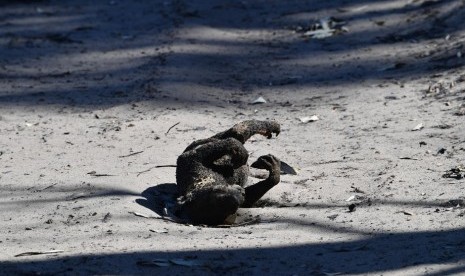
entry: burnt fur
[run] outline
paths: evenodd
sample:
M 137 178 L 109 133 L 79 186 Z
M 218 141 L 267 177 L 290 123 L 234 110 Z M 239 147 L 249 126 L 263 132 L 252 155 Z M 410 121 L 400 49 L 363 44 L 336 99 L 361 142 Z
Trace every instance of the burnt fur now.
M 276 157 L 269 155 L 259 157 L 257 161 L 253 163 L 253 167 L 269 170 L 268 178 L 255 184 L 245 187 L 250 167 L 247 165 L 248 153 L 243 145 L 252 135 L 259 134 L 271 138 L 273 133 L 277 135 L 280 133 L 280 125 L 276 122 L 251 120 L 239 123 L 227 130 L 206 139 L 197 140 L 190 144 L 178 158 L 176 176 L 179 195 L 178 201 L 184 214 L 195 224 L 215 225 L 224 223 L 225 219 L 236 212 L 239 207 L 250 207 L 270 189 L 280 182 L 280 162 Z

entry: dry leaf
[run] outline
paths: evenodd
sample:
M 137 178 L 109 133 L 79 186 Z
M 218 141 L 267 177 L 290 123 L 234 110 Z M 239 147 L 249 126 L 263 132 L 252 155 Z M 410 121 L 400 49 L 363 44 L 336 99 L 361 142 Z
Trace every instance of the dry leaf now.
M 134 212 L 130 211 L 132 212 L 128 212 L 135 215 L 136 216 L 147 218 L 159 218 L 156 216 L 151 216 L 144 214 L 136 212 Z
M 138 260 L 137 265 L 146 266 L 154 266 L 163 267 L 167 267 L 171 266 L 171 263 L 166 259 L 153 259 L 155 260 L 147 261 L 139 261 Z
M 334 30 L 327 28 L 329 29 L 322 28 L 324 29 L 319 29 L 311 31 L 308 31 L 304 33 L 304 36 L 308 36 L 313 38 L 320 39 L 321 39 L 333 36 Z
M 412 216 L 413 216 L 413 213 L 412 213 L 405 211 L 401 211 L 398 213 L 401 213 L 405 215 Z
M 50 250 L 48 251 L 34 251 L 21 253 L 14 256 L 15 257 L 30 256 L 34 255 L 51 254 L 55 254 L 65 252 L 62 250 Z
M 298 175 L 298 170 L 286 163 L 287 162 L 281 161 L 280 164 L 281 162 L 280 170 L 282 174 Z
M 168 231 L 166 230 L 157 230 L 149 229 L 150 232 L 159 233 L 168 233 Z
M 183 266 L 191 267 L 194 266 L 198 266 L 202 264 L 199 261 L 195 260 L 177 259 L 170 259 L 170 262 L 176 265 Z
M 423 123 L 419 123 L 419 124 L 415 126 L 412 130 L 412 131 L 416 131 L 420 130 L 424 128 L 424 124 Z
M 356 199 L 356 195 L 353 195 L 351 196 L 347 199 L 344 201 L 348 202 L 353 200 Z
M 168 267 L 172 265 L 186 266 L 189 267 L 196 266 L 200 266 L 201 264 L 200 262 L 196 260 L 178 259 L 153 259 L 155 260 L 147 261 L 138 261 L 137 264 L 143 266 L 153 266 L 164 267 Z
M 349 31 L 348 30 L 347 28 L 343 26 L 345 22 L 338 20 L 334 18 L 326 18 L 319 20 L 319 22 L 314 24 L 310 27 L 310 30 L 304 32 L 302 36 L 307 37 L 318 39 L 322 39 L 333 36 L 333 35 L 345 32 Z
M 252 102 L 251 104 L 260 104 L 268 102 L 261 96 L 259 97 Z
M 319 120 L 319 117 L 317 115 L 313 115 L 309 117 L 308 116 L 306 117 L 297 118 L 303 123 L 314 122 Z

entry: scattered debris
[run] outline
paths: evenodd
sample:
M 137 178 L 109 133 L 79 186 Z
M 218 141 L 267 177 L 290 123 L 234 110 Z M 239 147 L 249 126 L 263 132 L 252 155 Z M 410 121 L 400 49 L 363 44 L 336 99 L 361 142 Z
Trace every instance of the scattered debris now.
M 177 165 L 158 165 L 153 168 L 158 168 L 173 167 L 177 167 Z
M 157 167 L 155 166 L 153 167 L 152 167 L 143 171 L 137 172 L 137 177 L 144 173 L 148 172 Z
M 359 251 L 363 251 L 368 249 L 368 244 L 362 244 L 364 245 L 347 246 L 339 247 L 332 251 L 335 252 L 348 252 Z
M 179 124 L 181 123 L 179 122 L 176 123 L 169 128 L 165 134 L 166 136 L 170 131 L 170 130 Z
M 303 179 L 296 180 L 292 183 L 299 185 L 305 185 L 307 181 L 311 180 L 309 178 L 305 178 Z
M 280 169 L 282 174 L 298 175 L 298 170 L 291 166 L 285 162 L 284 161 L 280 161 L 281 165 Z
M 100 177 L 111 176 L 115 176 L 117 175 L 103 174 L 99 174 L 95 172 L 97 171 L 90 171 L 92 172 L 88 172 L 87 174 L 95 177 Z
M 360 193 L 365 194 L 366 192 L 357 187 L 353 186 L 350 187 L 353 189 L 353 192 L 358 193 Z
M 418 161 L 419 159 L 411 157 L 401 157 L 398 159 L 405 160 L 414 160 Z
M 136 216 L 147 218 L 162 218 L 159 216 L 152 216 L 136 212 L 131 211 L 128 213 L 134 214 Z
M 267 103 L 267 101 L 261 96 L 259 97 L 253 101 L 250 103 L 254 105 L 256 104 L 260 104 Z
M 127 155 L 119 156 L 117 157 L 122 158 L 128 157 L 139 154 L 145 152 L 143 151 L 137 151 L 139 152 L 134 152 Z
M 341 7 L 337 8 L 337 12 L 338 11 L 342 13 L 347 12 L 360 12 L 368 8 L 369 7 L 368 5 L 364 5 L 362 6 L 351 8 Z
M 416 125 L 412 130 L 413 131 L 418 131 L 424 128 L 424 124 L 422 123 L 420 123 Z
M 143 171 L 137 172 L 137 177 L 144 173 L 148 172 L 155 168 L 173 167 L 177 167 L 177 165 L 156 165 L 158 166 L 154 166 L 148 169 Z
M 136 212 L 130 211 L 129 213 L 139 217 L 154 219 L 159 219 L 168 221 L 178 223 L 183 223 L 186 222 L 181 219 L 174 217 L 155 216 L 152 216 Z
M 314 23 L 309 27 L 305 28 L 300 26 L 295 29 L 295 32 L 302 33 L 302 37 L 308 37 L 318 39 L 322 39 L 347 32 L 349 31 L 344 25 L 347 23 L 332 17 L 320 19 L 318 23 Z
M 51 188 L 58 184 L 59 183 L 54 183 L 41 189 L 36 190 L 38 191 L 43 191 L 47 189 Z
M 413 216 L 413 213 L 402 210 L 403 211 L 399 211 L 395 213 L 401 213 L 405 215 L 412 216 Z
M 433 128 L 444 129 L 448 129 L 453 128 L 453 125 L 447 124 L 439 124 L 441 125 L 437 125 L 433 126 Z
M 90 195 L 87 193 L 82 192 L 80 193 L 74 193 L 68 197 L 68 200 L 75 200 L 80 198 L 84 198 Z
M 203 264 L 197 260 L 187 259 L 153 259 L 155 260 L 147 261 L 139 261 L 138 260 L 137 265 L 144 266 L 149 266 L 168 267 L 174 265 L 190 267 L 196 266 L 200 266 Z
M 350 196 L 348 199 L 344 200 L 347 202 L 353 201 L 352 200 L 356 199 L 357 196 L 355 195 Z
M 198 260 L 180 259 L 171 259 L 170 262 L 176 265 L 183 266 L 191 267 L 194 266 L 200 266 L 201 264 Z
M 465 166 L 461 165 L 459 166 L 454 167 L 456 168 L 452 168 L 442 175 L 443 178 L 453 178 L 459 180 L 465 178 Z
M 442 207 L 450 208 L 451 207 L 456 208 L 460 208 L 465 206 L 465 200 L 463 199 L 451 199 L 453 200 L 448 200 L 448 201 L 441 204 L 439 205 Z
M 47 251 L 34 251 L 21 253 L 14 256 L 15 257 L 31 256 L 36 255 L 51 254 L 55 254 L 64 252 L 64 250 L 49 250 Z
M 111 213 L 108 212 L 104 217 L 102 220 L 102 222 L 106 223 L 110 220 L 112 216 Z
M 144 266 L 152 266 L 163 267 L 167 267 L 171 266 L 171 263 L 166 259 L 153 259 L 155 260 L 147 261 L 139 261 L 138 260 L 137 265 Z
M 303 123 L 314 122 L 319 120 L 319 117 L 317 115 L 313 115 L 309 117 L 308 116 L 306 117 L 297 118 Z
M 150 232 L 159 233 L 168 233 L 168 231 L 166 230 L 157 230 L 149 229 Z
M 448 82 L 443 80 L 441 80 L 437 82 L 429 85 L 428 89 L 425 92 L 426 96 L 430 96 L 438 98 L 441 98 L 451 93 L 452 89 L 456 86 L 456 83 L 453 81 Z
M 331 220 L 335 220 L 338 216 L 338 214 L 334 214 L 334 215 L 327 216 L 327 218 L 329 218 Z

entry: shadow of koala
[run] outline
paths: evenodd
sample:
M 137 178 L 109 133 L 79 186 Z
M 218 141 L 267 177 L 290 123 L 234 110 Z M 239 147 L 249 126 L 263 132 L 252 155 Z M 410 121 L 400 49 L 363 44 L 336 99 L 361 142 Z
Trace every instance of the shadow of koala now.
M 151 187 L 145 190 L 141 193 L 142 199 L 136 199 L 136 203 L 151 210 L 161 217 L 168 217 L 174 221 L 178 221 L 182 220 L 179 213 L 179 207 L 177 203 L 178 191 L 176 183 L 163 183 L 156 186 Z

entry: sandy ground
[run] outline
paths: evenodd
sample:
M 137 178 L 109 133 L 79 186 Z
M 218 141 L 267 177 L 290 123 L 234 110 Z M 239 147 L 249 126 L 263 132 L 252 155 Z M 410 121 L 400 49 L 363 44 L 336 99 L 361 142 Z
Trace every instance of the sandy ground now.
M 447 172 L 454 167 L 459 176 L 465 173 L 458 166 L 465 164 L 464 83 L 465 2 L 457 0 L 431 1 L 276 1 L 203 1 L 199 0 L 135 1 L 1 1 L 0 11 L 0 275 L 112 274 L 189 275 L 447 275 L 465 273 L 464 180 Z M 272 119 L 281 122 L 282 134 L 270 140 L 258 136 L 246 144 L 251 160 L 269 152 L 300 170 L 298 175 L 282 175 L 281 183 L 269 192 L 260 207 L 240 211 L 239 224 L 229 228 L 213 228 L 176 223 L 162 218 L 175 191 L 175 168 L 155 166 L 175 164 L 177 157 L 192 140 L 205 138 L 247 119 Z M 334 35 L 320 40 L 309 36 L 313 24 L 331 16 L 340 22 Z M 303 124 L 298 118 L 317 115 L 320 120 Z M 260 95 L 267 101 L 263 104 L 251 105 Z M 40 255 L 22 254 L 28 252 L 45 253 Z

